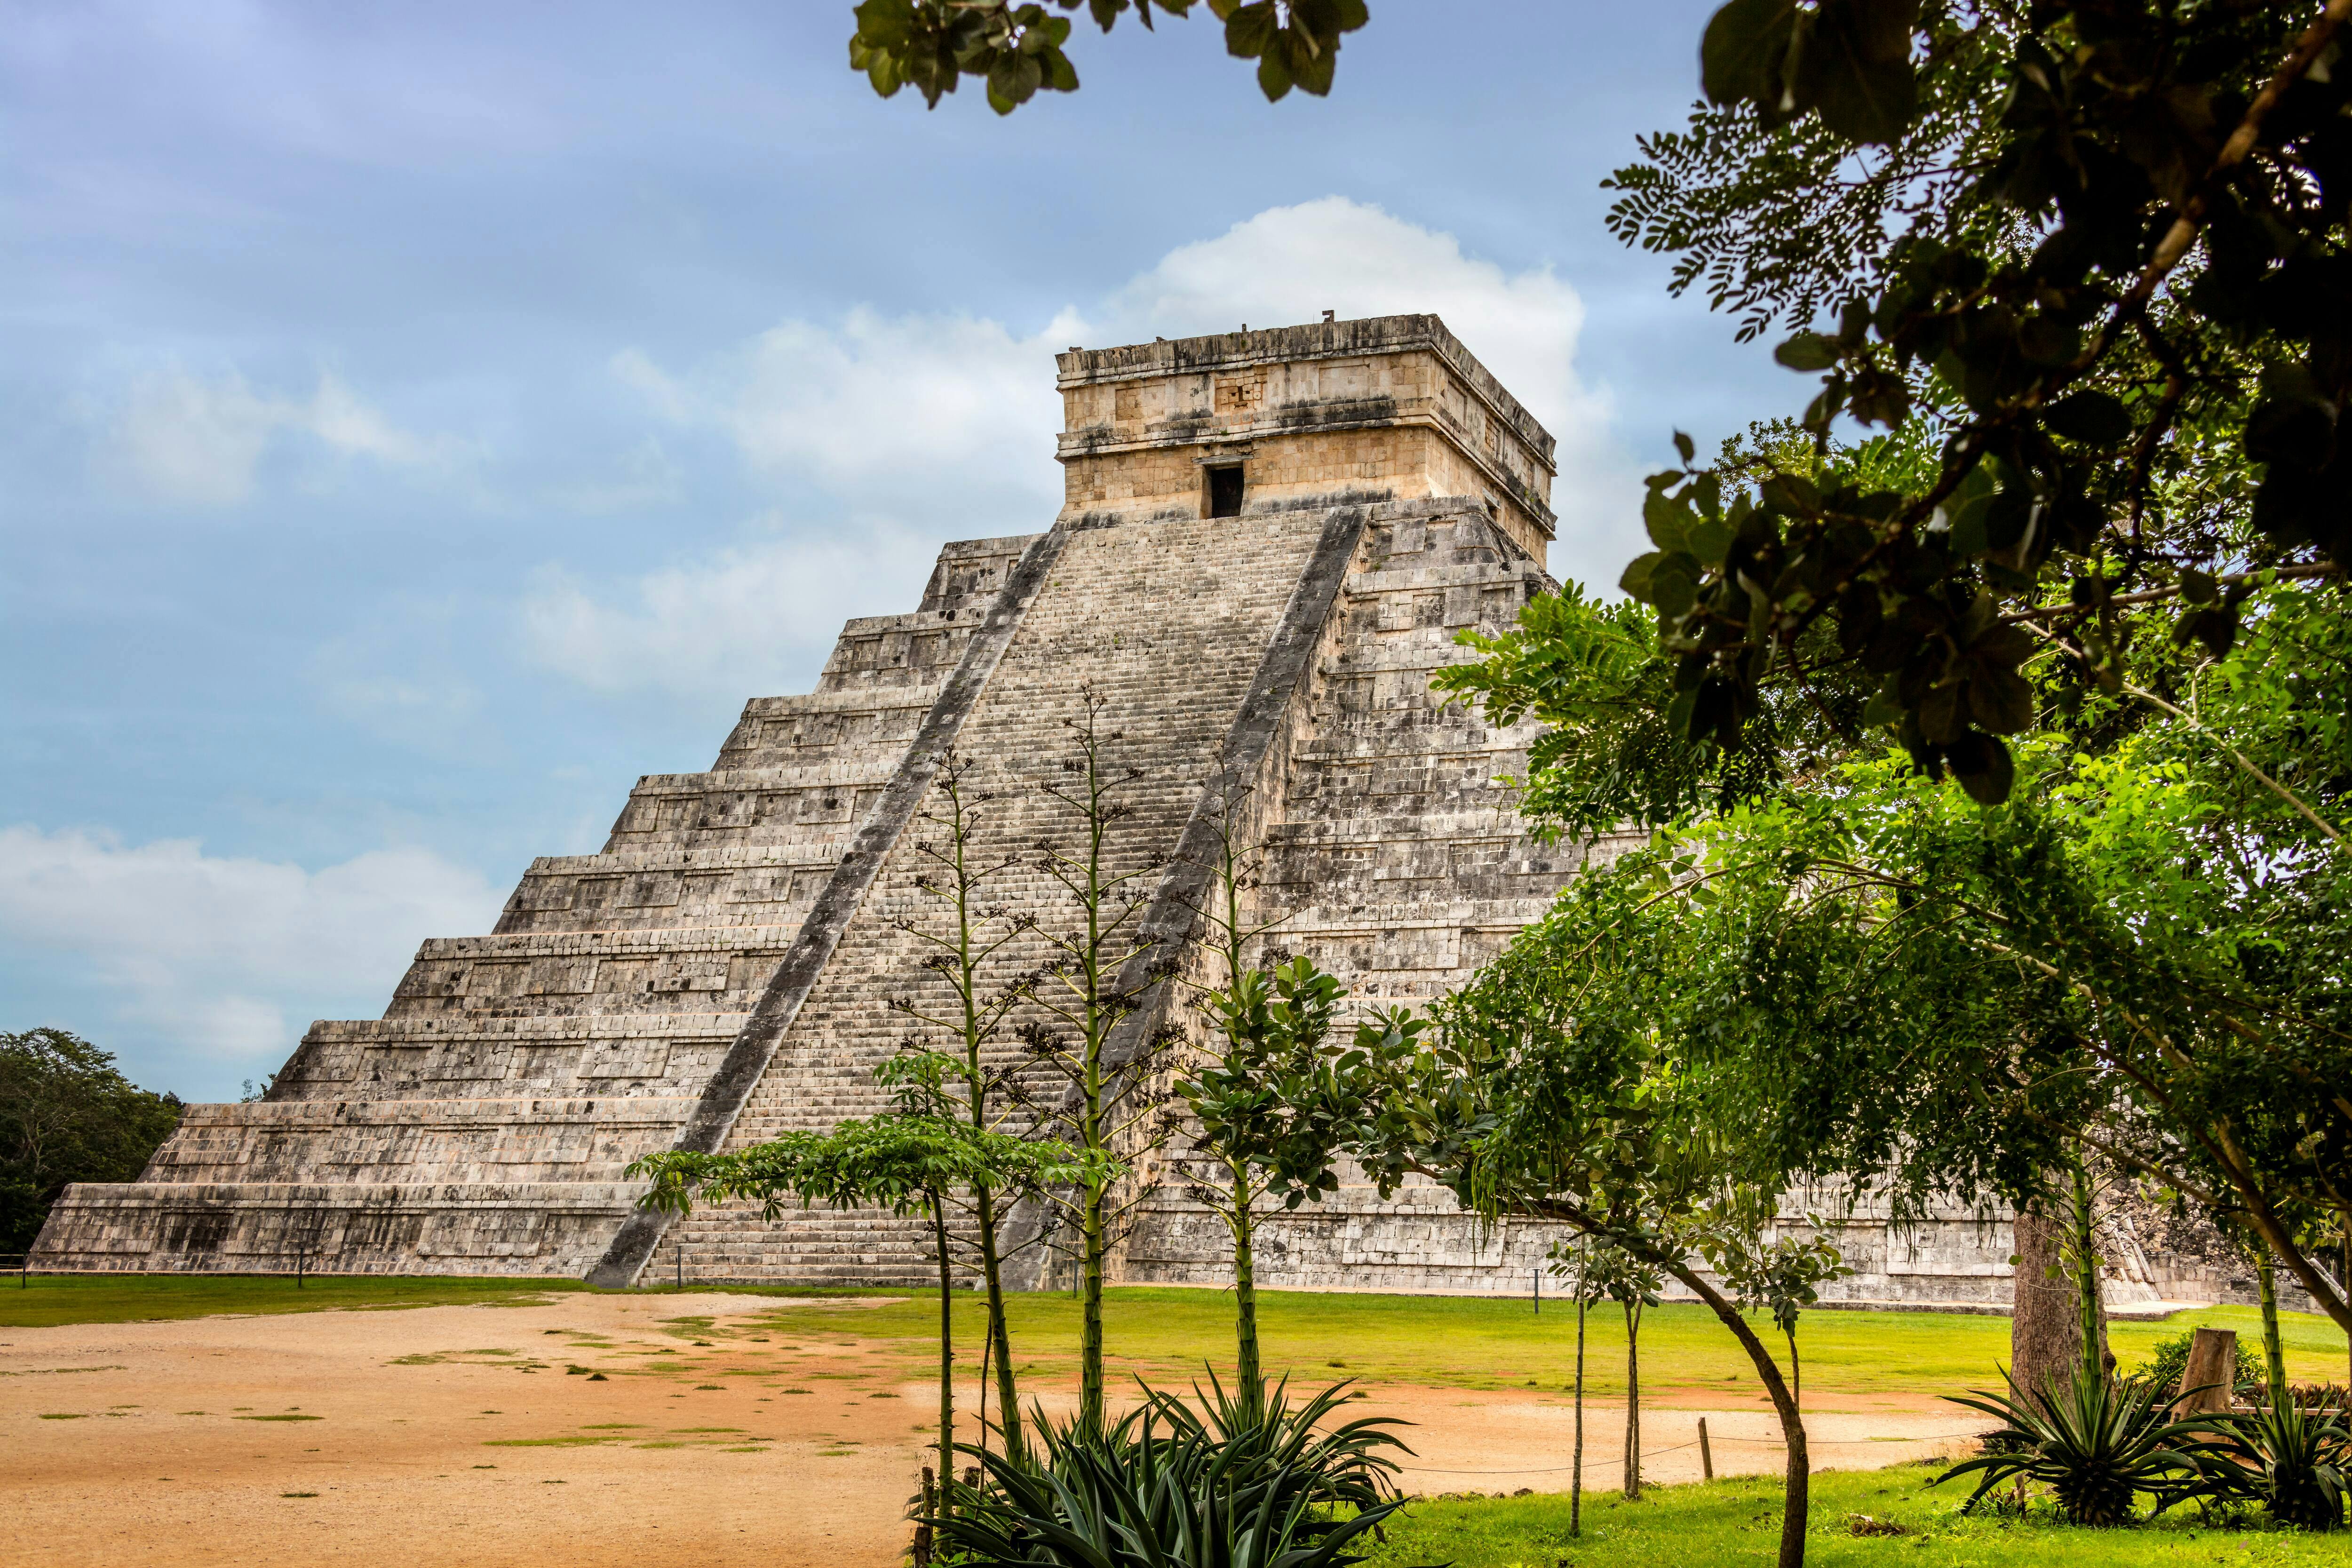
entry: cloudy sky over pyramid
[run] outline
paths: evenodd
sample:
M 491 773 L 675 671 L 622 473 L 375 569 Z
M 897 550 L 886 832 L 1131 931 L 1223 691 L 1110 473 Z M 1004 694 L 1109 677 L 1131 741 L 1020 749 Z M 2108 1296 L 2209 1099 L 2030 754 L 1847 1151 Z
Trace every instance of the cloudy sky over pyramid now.
M 529 856 L 594 849 L 635 774 L 701 768 L 745 697 L 807 689 L 844 617 L 911 604 L 941 541 L 1037 531 L 1057 507 L 1055 350 L 1343 316 L 1434 310 L 1560 439 L 1554 574 L 1608 582 L 1636 547 L 1638 480 L 1683 426 L 1709 447 L 1759 409 L 1795 411 L 1805 389 L 1696 300 L 1668 300 L 1664 263 L 1610 239 L 1601 182 L 1643 132 L 1677 126 L 1694 93 L 1702 5 L 1386 4 L 1347 46 L 1333 99 L 1265 104 L 1207 20 L 1074 40 L 1087 89 L 998 121 L 971 89 L 927 114 L 912 97 L 883 103 L 844 65 L 847 0 L 542 8 L 420 4 L 381 12 L 178 0 L 168 5 L 12 6 L 0 39 L 5 354 L 0 356 L 0 1029 L 59 1024 L 110 1047 L 142 1084 L 215 1099 L 276 1067 L 312 1016 L 371 1016 L 424 935 L 485 931 Z M 1493 58 L 1470 22 L 1517 10 L 1553 46 Z

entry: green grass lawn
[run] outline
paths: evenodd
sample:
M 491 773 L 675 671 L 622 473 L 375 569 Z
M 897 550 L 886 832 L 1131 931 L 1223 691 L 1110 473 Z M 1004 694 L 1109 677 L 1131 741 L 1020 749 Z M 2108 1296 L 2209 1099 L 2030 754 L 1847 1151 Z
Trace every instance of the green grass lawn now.
M 504 1306 L 537 1303 L 551 1293 L 586 1290 L 578 1279 L 495 1279 L 476 1278 L 310 1276 L 299 1286 L 291 1277 L 99 1274 L 34 1276 L 23 1281 L 0 1274 L 0 1327 L 46 1327 L 68 1324 L 176 1320 L 226 1314 L 257 1314 L 360 1309 L 389 1309 L 460 1304 Z
M 2272 1529 L 2257 1520 L 2236 1528 L 2218 1528 L 2189 1505 L 2155 1521 L 2118 1530 L 2082 1530 L 2058 1523 L 2039 1507 L 2028 1519 L 1958 1515 L 1967 1479 L 1931 1489 L 1928 1484 L 1941 1468 L 1907 1465 L 1877 1471 L 1819 1473 L 1812 1478 L 1807 1562 L 1811 1568 L 2032 1568 L 2056 1563 L 2090 1568 L 2167 1568 L 2178 1564 L 2352 1564 L 2352 1531 L 2323 1536 Z M 1561 1494 L 1492 1499 L 1433 1499 L 1412 1503 L 1385 1542 L 1368 1549 L 1374 1568 L 1450 1563 L 1459 1568 L 1704 1568 L 1775 1561 L 1782 1492 L 1778 1479 L 1738 1478 L 1708 1484 L 1649 1489 L 1639 1503 L 1612 1493 L 1586 1494 L 1581 1538 L 1569 1536 L 1569 1500 Z M 1901 1535 L 1856 1536 L 1850 1522 L 1857 1514 L 1896 1524 Z
M 1261 1292 L 1260 1333 L 1266 1364 L 1314 1382 L 1340 1375 L 1466 1388 L 1559 1387 L 1573 1375 L 1574 1314 L 1548 1307 L 1538 1318 L 1521 1299 Z M 1920 1313 L 1815 1310 L 1803 1317 L 1800 1333 L 1806 1394 L 1941 1394 L 1999 1383 L 1995 1366 L 2010 1358 L 2007 1318 Z M 1233 1361 L 1232 1300 L 1214 1290 L 1134 1287 L 1106 1293 L 1107 1351 L 1118 1367 L 1158 1382 L 1188 1374 L 1207 1360 L 1224 1369 Z M 1644 1393 L 1735 1402 L 1764 1397 L 1746 1356 L 1709 1310 L 1696 1304 L 1671 1304 L 1644 1313 L 1641 1346 Z M 766 1316 L 780 1331 L 929 1341 L 938 1321 L 936 1294 L 865 1307 L 791 1307 Z M 1065 1293 L 1013 1297 L 1010 1329 L 1022 1363 L 1055 1373 L 1074 1368 L 1079 1305 Z M 2179 1314 L 2161 1323 L 2113 1323 L 2110 1342 L 2126 1369 L 2146 1359 L 2155 1341 L 2199 1324 L 2234 1329 L 2251 1342 L 2259 1339 L 2259 1314 L 2252 1308 L 2221 1307 Z M 2346 1380 L 2346 1336 L 2317 1314 L 2283 1314 L 2290 1374 L 2300 1381 Z M 1612 1307 L 1588 1319 L 1588 1389 L 1608 1398 L 1622 1391 L 1625 1336 L 1622 1316 Z M 977 1356 L 983 1316 L 978 1298 L 958 1295 L 958 1337 Z
M 1573 1314 L 1550 1305 L 1538 1317 L 1526 1300 L 1273 1291 L 1261 1294 L 1261 1333 L 1267 1365 L 1316 1384 L 1340 1377 L 1477 1389 L 1559 1388 L 1573 1374 Z M 0 1327 L 173 1319 L 219 1314 L 465 1304 L 517 1305 L 587 1289 L 577 1280 L 313 1276 L 302 1287 L 276 1277 L 87 1275 L 34 1277 L 23 1290 L 0 1276 Z M 2008 1354 L 2009 1321 L 1998 1317 L 1818 1310 L 1805 1315 L 1800 1337 L 1807 1396 L 1941 1394 L 1992 1383 Z M 1204 1361 L 1227 1368 L 1233 1356 L 1232 1298 L 1218 1290 L 1132 1287 L 1107 1292 L 1107 1339 L 1114 1371 L 1164 1383 L 1194 1374 Z M 770 1290 L 748 1292 L 742 1307 L 775 1331 L 815 1338 L 892 1342 L 912 1363 L 928 1357 L 938 1321 L 936 1294 Z M 1719 1405 L 1762 1399 L 1738 1345 L 1703 1307 L 1672 1304 L 1646 1313 L 1641 1343 L 1645 1393 Z M 1051 1377 L 1075 1372 L 1079 1303 L 1066 1293 L 1013 1296 L 1012 1333 L 1022 1365 Z M 2290 1374 L 2301 1381 L 2346 1379 L 2345 1335 L 2317 1315 L 2284 1314 Z M 2164 1323 L 2115 1323 L 2111 1342 L 2126 1368 L 2143 1361 L 2154 1341 L 2194 1323 L 2233 1328 L 2252 1342 L 2260 1333 L 2253 1309 L 2218 1308 L 2180 1314 Z M 1588 1387 L 1605 1399 L 1622 1390 L 1623 1320 L 1613 1309 L 1591 1314 L 1588 1327 Z M 953 1308 L 963 1353 L 976 1360 L 982 1341 L 982 1305 L 976 1293 L 958 1292 Z M 712 1332 L 705 1319 L 678 1319 L 672 1327 L 688 1339 Z M 760 1295 L 799 1299 L 762 1312 Z

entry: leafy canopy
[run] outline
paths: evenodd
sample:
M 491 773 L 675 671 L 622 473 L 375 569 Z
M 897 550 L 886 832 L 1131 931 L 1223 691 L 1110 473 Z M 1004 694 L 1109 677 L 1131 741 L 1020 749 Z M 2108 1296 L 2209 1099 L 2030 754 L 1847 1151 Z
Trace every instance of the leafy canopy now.
M 1076 91 L 1080 82 L 1065 49 L 1073 24 L 1054 11 L 1076 12 L 1082 0 L 1050 0 L 1050 5 L 1010 0 L 865 0 L 855 8 L 856 29 L 848 45 L 851 68 L 867 75 L 877 93 L 887 98 L 912 84 L 933 109 L 964 75 L 984 78 L 989 104 L 999 114 L 1009 114 L 1040 90 Z M 1280 100 L 1294 86 L 1317 97 L 1329 93 L 1343 34 L 1364 26 L 1369 15 L 1362 0 L 1199 0 L 1223 26 L 1228 54 L 1257 62 L 1257 81 L 1268 101 Z M 1151 30 L 1154 10 L 1180 19 L 1189 15 L 1197 0 L 1084 0 L 1085 8 L 1105 34 L 1131 8 L 1139 24 Z
M 1675 735 L 1730 746 L 1769 707 L 1764 693 L 1857 666 L 1874 688 L 1864 722 L 1887 727 L 1924 769 L 1953 772 L 1979 801 L 2007 799 L 2014 773 L 2009 742 L 2037 718 L 2022 667 L 2042 631 L 2063 634 L 2068 688 L 2114 692 L 2141 623 L 2220 655 L 2236 637 L 2248 596 L 2268 581 L 2336 577 L 2352 534 L 2352 446 L 2338 432 L 2352 378 L 2352 272 L 2344 224 L 2352 198 L 2352 72 L 2342 68 L 2347 5 L 1913 4 L 1911 0 L 1734 0 L 1708 27 L 1703 109 L 1685 135 L 1644 142 L 1650 162 L 1618 174 L 1620 237 L 1683 252 L 1677 283 L 1706 276 L 1717 301 L 1804 327 L 1776 351 L 1781 364 L 1822 379 L 1802 422 L 1826 454 L 1837 421 L 1932 431 L 1938 456 L 1930 474 L 1889 481 L 1853 464 L 1779 465 L 1738 485 L 1691 464 L 1653 479 L 1645 515 L 1654 549 L 1629 566 L 1622 586 L 1653 609 L 1675 671 L 1665 713 Z M 1806 228 L 1812 214 L 1858 240 L 1848 251 Z
M 50 1209 L 69 1183 L 119 1183 L 135 1181 L 154 1152 L 177 1124 L 183 1108 L 177 1098 L 142 1090 L 120 1074 L 111 1054 L 64 1029 L 43 1027 L 15 1034 L 0 1033 L 0 1252 L 29 1251 Z

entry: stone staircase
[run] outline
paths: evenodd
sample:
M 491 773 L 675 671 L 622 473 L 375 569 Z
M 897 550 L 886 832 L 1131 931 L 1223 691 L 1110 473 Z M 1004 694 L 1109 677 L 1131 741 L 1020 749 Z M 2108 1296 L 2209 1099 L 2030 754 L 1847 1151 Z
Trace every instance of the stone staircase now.
M 1195 810 L 1206 775 L 1333 514 L 1324 508 L 1227 520 L 1182 519 L 1073 530 L 956 743 L 979 767 L 974 786 L 994 792 L 972 852 L 981 860 L 1034 859 L 1041 841 L 1074 847 L 1078 825 L 1074 813 L 1034 787 L 1041 777 L 1060 782 L 1085 692 L 1100 701 L 1107 763 L 1140 773 L 1119 798 L 1134 814 L 1115 829 L 1114 868 L 1121 873 L 1166 860 Z M 872 1072 L 909 1037 L 908 1020 L 887 1005 L 902 994 L 940 1012 L 946 984 L 918 968 L 929 948 L 898 921 L 937 922 L 942 910 L 913 880 L 928 867 L 908 834 L 887 858 L 730 1130 L 727 1147 L 740 1147 L 795 1128 L 818 1129 L 887 1108 Z M 926 1277 L 920 1227 L 872 1212 L 811 1209 L 766 1223 L 748 1205 L 702 1212 L 673 1228 L 659 1252 L 665 1276 L 703 1279 L 781 1279 L 831 1284 L 895 1283 Z M 1004 873 L 984 889 L 985 899 L 1040 911 L 1047 923 L 1066 926 L 1071 912 L 1057 884 L 1033 865 Z M 1000 973 L 1037 965 L 1053 956 L 1042 939 L 1010 945 L 995 960 Z
M 1554 586 L 1540 566 L 1474 507 L 1433 503 L 1409 516 L 1376 517 L 1358 548 L 1275 779 L 1253 923 L 1271 923 L 1260 957 L 1307 956 L 1349 987 L 1339 1028 L 1378 1005 L 1420 1006 L 1463 984 L 1532 919 L 1591 855 L 1613 853 L 1615 844 L 1545 846 L 1532 838 L 1513 811 L 1507 779 L 1523 773 L 1536 726 L 1492 729 L 1466 704 L 1443 705 L 1428 684 L 1435 671 L 1475 656 L 1454 640 L 1465 628 L 1492 634 L 1510 626 L 1529 596 Z M 1549 1233 L 1512 1226 L 1485 1247 L 1444 1191 L 1416 1184 L 1384 1203 L 1359 1172 L 1346 1170 L 1340 1192 L 1307 1210 L 1270 1220 L 1259 1244 L 1258 1278 L 1265 1286 L 1465 1290 L 1528 1288 L 1526 1252 L 1539 1259 Z M 1187 1197 L 1174 1174 L 1145 1195 L 1122 1258 L 1122 1279 L 1222 1285 L 1231 1279 L 1223 1222 Z

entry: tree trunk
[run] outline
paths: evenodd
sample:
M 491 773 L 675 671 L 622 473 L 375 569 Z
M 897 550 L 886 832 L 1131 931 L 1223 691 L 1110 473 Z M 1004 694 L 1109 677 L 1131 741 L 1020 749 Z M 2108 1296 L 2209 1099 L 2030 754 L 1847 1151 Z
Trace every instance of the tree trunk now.
M 1628 1500 L 1638 1500 L 1641 1494 L 1640 1466 L 1641 1458 L 1638 1345 L 1640 1306 L 1637 1301 L 1625 1307 L 1628 1328 L 1626 1410 L 1625 1419 L 1623 1494 Z
M 2258 1241 L 2255 1245 L 2255 1264 L 2264 1351 L 2268 1401 L 2273 1409 L 2280 1408 L 2288 1393 L 2279 1321 L 2274 1267 L 2267 1248 Z
M 1581 1471 L 1584 1450 L 1584 1408 L 1587 1303 L 1582 1294 L 1583 1281 L 1580 1275 L 1579 1279 L 1577 1343 L 1575 1371 L 1573 1456 L 1571 1468 L 1571 1509 L 1570 1534 L 1572 1539 L 1580 1536 Z
M 1681 1259 L 1654 1257 L 1653 1260 L 1705 1302 L 1748 1354 L 1782 1426 L 1785 1454 L 1783 1517 L 1775 1568 L 1803 1568 L 1805 1538 L 1810 1510 L 1810 1456 L 1808 1436 L 1794 1397 L 1771 1355 L 1737 1309 Z
M 1103 1309 L 1102 1298 L 1105 1280 L 1106 1225 L 1103 1190 L 1097 1186 L 1088 1188 L 1083 1203 L 1082 1269 L 1081 1383 L 1079 1419 L 1089 1430 L 1101 1431 L 1106 1425 Z
M 2199 1328 L 2194 1331 L 2189 1353 L 2182 1373 L 2171 1411 L 2175 1418 L 2228 1412 L 2231 1406 L 2237 1355 L 2235 1331 Z
M 1783 1517 L 1775 1568 L 1802 1568 L 1810 1503 L 1810 1454 L 1806 1431 L 1797 1406 L 1773 1357 L 1733 1304 L 1690 1268 L 1685 1258 L 1649 1252 L 1648 1259 L 1688 1289 L 1709 1308 L 1747 1352 L 1773 1405 L 1782 1428 L 1786 1462 Z M 1543 1203 L 1530 1206 L 1528 1213 L 1572 1224 L 1587 1235 L 1614 1237 L 1613 1234 L 1572 1205 Z
M 1018 1460 L 1024 1453 L 1024 1434 L 1017 1396 L 1016 1376 L 1012 1362 L 992 1190 L 983 1185 L 976 1190 L 977 1221 L 988 1316 L 989 1352 L 983 1360 L 992 1362 L 1000 1409 L 999 1425 L 1007 1458 Z
M 944 1517 L 952 1511 L 949 1502 L 954 1471 L 954 1374 L 955 1354 L 952 1313 L 951 1270 L 943 1196 L 933 1193 L 930 1205 L 938 1264 L 940 1297 L 940 1342 L 938 1437 L 939 1470 L 938 1512 Z
M 2026 1395 L 2041 1394 L 2071 1378 L 2082 1344 L 2082 1322 L 2076 1293 L 2063 1264 L 2063 1223 L 2037 1211 L 2021 1210 L 2016 1216 L 2011 1377 Z
M 2109 1373 L 2100 1262 L 2096 1249 L 2095 1223 L 2091 1185 L 2079 1155 L 2073 1164 L 2071 1220 L 2077 1318 L 2077 1342 L 2082 1369 L 2090 1380 L 2104 1381 Z
M 1242 1396 L 1254 1416 L 1262 1417 L 1262 1376 L 1254 1284 L 1254 1220 L 1247 1185 L 1241 1173 L 1236 1171 L 1234 1190 L 1236 1202 L 1234 1228 L 1237 1352 L 1236 1376 Z

